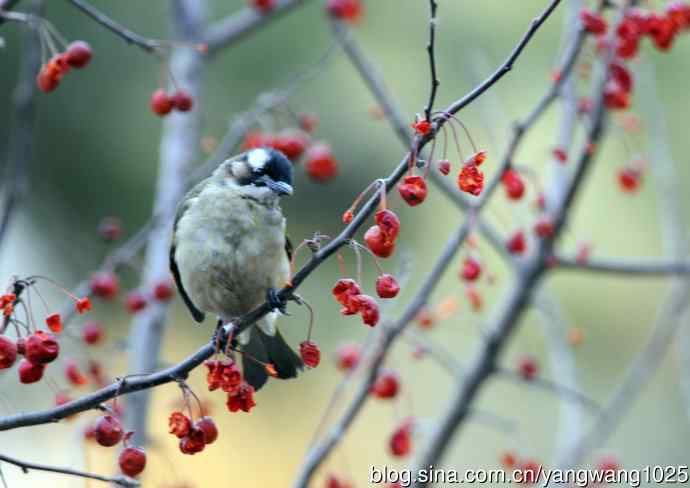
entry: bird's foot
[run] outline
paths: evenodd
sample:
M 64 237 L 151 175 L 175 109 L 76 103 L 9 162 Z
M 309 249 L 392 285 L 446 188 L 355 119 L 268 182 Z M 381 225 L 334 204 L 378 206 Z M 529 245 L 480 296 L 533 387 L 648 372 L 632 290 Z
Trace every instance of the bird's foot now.
M 236 339 L 234 336 L 234 325 L 232 321 L 225 324 L 222 318 L 219 318 L 212 339 L 212 340 L 215 345 L 216 354 L 222 351 L 226 352 L 235 345 Z
M 290 315 L 286 309 L 288 299 L 281 298 L 278 292 L 275 288 L 269 288 L 266 295 L 266 299 L 273 311 L 278 310 L 281 314 L 286 315 Z

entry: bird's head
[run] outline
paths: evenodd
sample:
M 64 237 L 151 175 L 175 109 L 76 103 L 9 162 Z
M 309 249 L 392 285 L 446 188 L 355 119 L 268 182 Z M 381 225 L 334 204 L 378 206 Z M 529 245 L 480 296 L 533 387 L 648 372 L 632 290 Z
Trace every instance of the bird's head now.
M 292 195 L 293 191 L 292 182 L 293 169 L 292 164 L 281 152 L 270 148 L 257 148 L 248 151 L 234 158 L 229 159 L 223 162 L 213 175 L 220 178 L 227 179 L 232 183 L 249 192 L 259 191 L 266 188 L 278 196 Z

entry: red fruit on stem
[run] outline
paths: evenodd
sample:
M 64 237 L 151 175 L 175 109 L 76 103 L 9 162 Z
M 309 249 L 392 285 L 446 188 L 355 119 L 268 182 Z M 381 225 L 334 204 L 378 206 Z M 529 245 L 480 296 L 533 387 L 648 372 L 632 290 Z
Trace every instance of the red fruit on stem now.
M 202 431 L 204 435 L 204 443 L 207 445 L 211 444 L 217 440 L 219 432 L 215 423 L 212 418 L 208 416 L 204 416 L 195 423 L 195 428 Z
M 617 83 L 621 90 L 628 93 L 632 91 L 634 85 L 634 81 L 631 73 L 628 69 L 622 62 L 618 61 L 613 61 L 610 66 L 610 75 L 611 79 Z
M 90 285 L 91 291 L 94 296 L 105 299 L 110 299 L 116 296 L 119 290 L 119 282 L 117 276 L 112 271 L 103 271 L 92 274 Z
M 174 109 L 181 112 L 186 112 L 190 111 L 193 107 L 193 99 L 191 95 L 187 92 L 183 90 L 177 90 L 170 98 L 170 100 Z
M 38 88 L 43 92 L 48 93 L 53 91 L 59 86 L 60 79 L 53 76 L 51 74 L 44 65 L 39 72 L 36 78 L 36 83 Z
M 0 369 L 7 369 L 13 366 L 16 360 L 18 352 L 16 343 L 4 336 L 0 336 Z
M 90 300 L 89 297 L 80 297 L 82 298 L 78 298 L 75 302 L 75 307 L 76 311 L 80 314 L 83 314 L 92 309 L 92 305 Z
M 462 279 L 466 281 L 476 281 L 480 277 L 482 269 L 481 264 L 476 258 L 470 256 L 464 260 L 461 275 Z
M 425 180 L 421 176 L 413 175 L 409 175 L 404 178 L 402 182 L 398 187 L 399 192 L 404 201 L 411 206 L 415 206 L 423 203 L 427 195 L 427 186 Z
M 375 217 L 375 221 L 387 238 L 393 240 L 397 239 L 400 228 L 400 220 L 394 212 L 388 209 L 384 209 L 376 212 Z
M 124 432 L 120 421 L 116 418 L 110 415 L 105 415 L 98 419 L 95 425 L 95 437 L 97 442 L 104 447 L 111 447 L 119 443 L 123 436 Z
M 147 306 L 147 302 L 146 298 L 142 292 L 136 290 L 128 292 L 126 299 L 126 308 L 129 313 L 136 313 L 142 310 Z
M 104 217 L 99 224 L 98 228 L 98 232 L 103 239 L 110 242 L 118 240 L 122 235 L 122 222 L 118 219 L 114 217 Z
M 78 366 L 75 360 L 71 359 L 65 362 L 65 374 L 66 378 L 71 385 L 76 386 L 81 386 L 86 385 L 88 381 L 87 377 L 83 375 Z
M 483 304 L 482 297 L 478 290 L 473 286 L 469 286 L 465 288 L 465 293 L 471 307 L 474 312 L 479 312 L 481 309 Z
M 99 323 L 93 322 L 89 322 L 84 325 L 82 332 L 82 339 L 86 344 L 90 345 L 94 345 L 100 343 L 103 339 L 104 334 L 103 329 Z
M 254 389 L 251 385 L 243 381 L 234 391 L 228 393 L 226 405 L 230 412 L 236 412 L 241 410 L 248 413 L 256 404 L 253 399 Z
M 319 119 L 317 115 L 308 113 L 303 113 L 299 115 L 299 119 L 300 127 L 305 131 L 309 133 L 313 133 L 316 129 L 319 123 Z
M 395 241 L 388 236 L 380 227 L 376 225 L 369 228 L 364 235 L 364 239 L 371 252 L 375 255 L 382 258 L 387 258 L 391 256 L 395 249 Z
M 320 362 L 320 351 L 317 344 L 315 342 L 308 340 L 304 340 L 300 345 L 300 355 L 305 365 L 310 368 L 316 368 Z
M 518 372 L 523 379 L 528 380 L 532 380 L 538 375 L 539 371 L 539 365 L 537 361 L 534 357 L 530 356 L 525 356 L 520 358 L 517 365 Z
M 504 187 L 508 198 L 514 200 L 518 200 L 522 198 L 525 190 L 525 185 L 522 178 L 518 172 L 512 169 L 509 169 L 504 172 L 501 181 Z
M 168 421 L 169 433 L 174 435 L 179 438 L 182 438 L 188 435 L 192 426 L 191 421 L 186 415 L 179 411 L 175 411 L 170 414 Z
M 580 18 L 586 31 L 592 34 L 598 35 L 606 33 L 607 28 L 607 23 L 605 19 L 600 15 L 588 9 L 582 9 L 580 12 Z
M 272 143 L 272 147 L 280 151 L 290 160 L 294 162 L 305 152 L 309 139 L 307 135 L 300 131 L 290 130 L 282 132 L 273 138 Z
M 534 231 L 535 235 L 542 238 L 549 237 L 553 236 L 555 231 L 554 226 L 552 219 L 546 216 L 543 216 L 538 219 L 534 226 Z
M 61 319 L 60 313 L 54 313 L 46 316 L 46 325 L 53 333 L 58 334 L 62 331 L 63 325 Z
M 123 474 L 132 477 L 136 477 L 144 471 L 146 464 L 146 455 L 144 449 L 137 447 L 127 447 L 119 454 L 118 463 Z
M 446 176 L 450 173 L 451 169 L 451 165 L 449 160 L 445 159 L 441 160 L 439 160 L 437 164 L 439 172 L 443 175 Z
M 469 162 L 464 164 L 458 176 L 458 187 L 464 192 L 476 196 L 480 195 L 484 186 L 484 173 L 478 168 L 477 164 L 473 162 Z
M 400 286 L 396 280 L 392 275 L 384 273 L 379 276 L 376 281 L 376 287 L 377 295 L 381 298 L 388 299 L 393 298 L 397 296 L 400 290 Z
M 162 89 L 157 89 L 159 90 L 154 91 L 151 97 L 150 102 L 150 107 L 153 113 L 162 117 L 170 113 L 173 108 L 173 102 L 170 96 Z
M 361 294 L 353 297 L 352 300 L 357 308 L 362 318 L 363 323 L 372 327 L 378 323 L 380 316 L 379 308 L 377 303 L 373 298 L 367 295 Z
M 328 0 L 326 6 L 327 10 L 329 14 L 343 21 L 354 23 L 360 20 L 363 13 L 364 7 L 361 0 Z
M 206 444 L 204 431 L 195 427 L 190 430 L 188 435 L 180 439 L 179 448 L 182 454 L 193 455 L 204 450 Z
M 396 457 L 404 457 L 410 454 L 412 447 L 411 437 L 413 424 L 411 420 L 409 419 L 404 421 L 399 427 L 397 427 L 390 439 L 389 444 L 391 454 Z
M 154 298 L 159 301 L 168 301 L 173 297 L 174 293 L 174 288 L 172 282 L 169 280 L 164 280 L 156 284 L 153 291 Z
M 539 474 L 542 470 L 541 465 L 537 462 L 533 460 L 527 460 L 521 463 L 520 469 L 522 473 L 522 482 L 528 484 L 535 484 L 538 480 Z
M 338 163 L 332 152 L 331 146 L 325 143 L 314 143 L 307 151 L 305 155 L 305 169 L 309 177 L 318 182 L 325 182 L 335 177 L 338 172 Z
M 621 190 L 627 193 L 633 193 L 637 191 L 641 183 L 642 173 L 639 169 L 631 167 L 625 167 L 618 171 L 618 180 Z
M 526 249 L 527 245 L 524 232 L 521 230 L 517 230 L 519 231 L 514 232 L 507 242 L 506 245 L 507 250 L 512 254 L 520 255 L 524 253 Z
M 379 373 L 379 375 L 371 389 L 372 396 L 382 399 L 390 399 L 396 397 L 400 388 L 399 376 L 394 372 L 390 370 L 384 370 Z
M 89 44 L 84 41 L 75 41 L 69 44 L 63 56 L 67 64 L 72 67 L 79 69 L 84 67 L 89 64 L 93 54 L 92 50 Z
M 226 392 L 234 391 L 242 383 L 242 376 L 238 367 L 234 361 L 229 358 L 224 360 L 208 360 L 203 364 L 208 368 L 207 377 L 207 382 L 209 391 L 213 391 L 219 388 Z
M 356 366 L 360 358 L 360 347 L 356 344 L 343 344 L 336 349 L 336 362 L 337 368 L 343 371 L 348 371 Z
M 360 294 L 361 294 L 361 289 L 355 280 L 349 279 L 341 279 L 336 282 L 336 284 L 332 290 L 332 294 L 340 304 L 344 307 L 341 311 L 344 315 L 351 315 L 357 313 L 358 310 L 355 303 L 353 303 L 352 298 Z
M 42 378 L 45 368 L 45 364 L 35 364 L 25 359 L 20 361 L 18 369 L 19 377 L 20 382 L 24 384 L 29 384 L 37 382 Z
M 24 347 L 25 348 L 24 355 L 27 360 L 34 364 L 46 364 L 51 362 L 58 357 L 60 348 L 58 342 L 52 334 L 39 330 L 26 339 Z
M 432 128 L 432 123 L 424 119 L 414 122 L 411 126 L 417 134 L 424 136 L 428 134 Z
M 261 13 L 266 14 L 273 10 L 275 6 L 275 0 L 250 0 L 250 5 Z

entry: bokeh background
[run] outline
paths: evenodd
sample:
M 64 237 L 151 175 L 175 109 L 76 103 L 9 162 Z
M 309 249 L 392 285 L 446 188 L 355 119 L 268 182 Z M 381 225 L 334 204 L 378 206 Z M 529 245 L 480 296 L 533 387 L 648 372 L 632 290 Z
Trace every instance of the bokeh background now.
M 90 68 L 69 76 L 54 94 L 39 94 L 36 139 L 29 174 L 30 185 L 0 254 L 0 279 L 6 284 L 13 275 L 44 274 L 69 287 L 93 271 L 109 248 L 96 238 L 97 223 L 107 214 L 121 217 L 129 234 L 150 216 L 156 175 L 161 121 L 148 111 L 148 98 L 157 85 L 159 66 L 153 58 L 128 45 L 63 2 L 47 0 L 45 16 L 69 39 L 87 39 L 96 54 Z M 315 338 L 325 355 L 322 365 L 291 382 L 273 382 L 256 396 L 258 406 L 249 414 L 226 412 L 222 395 L 206 394 L 201 369 L 191 376 L 197 392 L 212 402 L 221 440 L 194 457 L 182 456 L 167 429 L 167 417 L 180 393 L 174 385 L 156 389 L 150 423 L 153 440 L 143 486 L 162 487 L 188 482 L 193 486 L 288 486 L 300 465 L 322 412 L 341 377 L 332 360 L 339 343 L 364 340 L 369 330 L 357 319 L 342 317 L 328 290 L 340 274 L 335 260 L 322 266 L 300 289 L 316 310 Z M 321 122 L 315 137 L 330 142 L 340 163 L 340 177 L 325 185 L 313 183 L 298 168 L 295 197 L 284 202 L 290 235 L 296 242 L 318 231 L 332 235 L 339 231 L 341 213 L 372 179 L 388 173 L 402 156 L 401 146 L 385 122 L 370 116 L 375 103 L 343 54 L 339 52 L 289 100 L 292 110 L 317 113 Z M 561 299 L 568 327 L 579 327 L 585 338 L 573 351 L 581 390 L 603 403 L 647 338 L 670 280 L 661 278 L 627 278 L 558 271 L 547 283 Z M 201 101 L 204 135 L 219 138 L 235 115 L 251 107 L 259 94 L 282 85 L 317 61 L 332 43 L 330 29 L 319 1 L 314 1 L 223 52 L 210 64 Z M 615 172 L 637 153 L 654 159 L 656 149 L 648 145 L 645 126 L 659 122 L 642 111 L 644 92 L 637 89 L 633 111 L 642 120 L 643 132 L 631 136 L 613 130 L 577 203 L 570 228 L 559 245 L 572 252 L 580 240 L 593 241 L 595 256 L 662 256 L 658 202 L 650 177 L 635 197 L 619 192 Z M 545 0 L 505 1 L 440 0 L 437 61 L 442 84 L 436 104 L 440 108 L 462 95 L 505 58 Z M 348 477 L 358 486 L 366 486 L 369 464 L 405 466 L 388 455 L 387 439 L 399 420 L 411 414 L 424 420 L 414 443 L 421 445 L 452 390 L 451 378 L 430 358 L 413 360 L 410 346 L 400 343 L 388 363 L 402 375 L 402 396 L 395 402 L 371 401 L 323 470 Z M 515 432 L 507 433 L 479 422 L 468 422 L 445 459 L 450 467 L 496 468 L 503 450 L 512 449 L 546 463 L 552 459 L 558 422 L 558 399 L 550 393 L 494 378 L 480 396 L 479 407 L 514 421 Z M 688 463 L 690 407 L 682 395 L 679 351 L 674 347 L 605 447 L 629 467 Z M 428 4 L 422 1 L 373 0 L 354 34 L 375 61 L 408 120 L 425 104 L 429 85 L 426 52 Z M 505 148 L 512 120 L 524 116 L 544 92 L 560 49 L 563 8 L 537 34 L 512 72 L 485 96 L 460 114 L 480 146 L 489 150 L 488 174 Z M 410 271 L 405 291 L 385 312 L 394 317 L 426 272 L 447 237 L 463 217 L 433 188 L 426 203 L 412 210 L 393 197 L 390 204 L 402 218 L 401 253 L 383 264 L 390 273 L 400 270 L 402 255 Z M 73 421 L 0 433 L 0 451 L 27 460 L 113 472 L 114 451 L 83 444 L 81 433 L 91 413 Z M 480 339 L 478 333 L 511 277 L 487 244 L 480 240 L 479 247 L 496 283 L 480 285 L 486 306 L 479 315 L 470 311 L 457 275 L 461 260 L 455 260 L 431 302 L 456 298 L 460 310 L 427 333 L 461 360 L 469 360 Z M 657 54 L 646 42 L 638 68 L 654 67 L 672 151 L 684 189 L 690 182 L 687 129 L 690 38 L 684 36 L 669 55 Z M 14 369 L 0 374 L 0 413 L 5 414 L 48 407 L 64 382 L 59 365 L 50 367 L 50 381 L 19 387 Z M 93 0 L 93 4 L 133 30 L 154 38 L 168 38 L 168 1 L 120 2 Z M 97 302 L 92 317 L 106 326 L 109 345 L 89 351 L 105 363 L 111 376 L 126 372 L 124 345 L 130 322 L 121 301 L 111 305 Z M 165 338 L 164 363 L 180 360 L 208 340 L 214 324 L 194 325 L 180 301 L 176 300 Z M 0 50 L 0 148 L 7 142 L 12 88 L 17 78 L 21 24 L 4 24 L 0 30 L 7 46 Z M 530 312 L 502 360 L 509 369 L 523 353 L 537 356 L 547 377 L 550 370 L 545 330 L 536 314 Z M 542 176 L 554 142 L 558 110 L 553 110 L 536 126 L 520 152 L 518 160 Z M 533 187 L 524 203 L 509 206 L 499 191 L 487 217 L 505 233 L 532 218 Z M 9 487 L 85 486 L 84 481 L 41 473 L 23 474 L 14 467 L 2 466 Z M 294 306 L 293 316 L 280 320 L 286 335 L 294 346 L 305 338 L 308 315 Z M 209 19 L 220 18 L 242 7 L 245 2 L 209 0 Z M 126 289 L 137 285 L 137 262 L 121 276 Z M 76 339 L 67 344 L 65 357 L 86 358 Z M 370 292 L 375 278 L 374 265 L 366 264 L 364 281 Z M 44 286 L 50 304 L 58 307 L 63 300 Z M 77 337 L 83 317 L 68 327 Z M 682 202 L 687 216 L 690 197 Z M 350 271 L 354 261 L 345 253 Z

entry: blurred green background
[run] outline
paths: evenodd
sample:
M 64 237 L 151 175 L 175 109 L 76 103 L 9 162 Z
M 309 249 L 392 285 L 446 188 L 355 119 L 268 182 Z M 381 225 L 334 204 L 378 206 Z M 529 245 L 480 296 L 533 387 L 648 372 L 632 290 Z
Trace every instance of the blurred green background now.
M 148 111 L 148 98 L 157 85 L 159 66 L 153 58 L 128 45 L 63 2 L 49 0 L 45 16 L 69 39 L 86 39 L 95 49 L 91 67 L 70 75 L 54 94 L 37 96 L 38 118 L 29 189 L 0 254 L 0 276 L 4 284 L 14 275 L 44 274 L 70 287 L 93 270 L 108 249 L 94 236 L 98 221 L 107 214 L 121 217 L 129 234 L 149 218 L 157 170 L 160 120 Z M 288 486 L 298 469 L 319 418 L 341 376 L 331 360 L 339 343 L 362 340 L 368 332 L 358 319 L 342 317 L 328 291 L 339 275 L 336 260 L 321 267 L 300 289 L 316 310 L 315 338 L 324 353 L 323 365 L 292 382 L 270 384 L 256 396 L 258 405 L 251 415 L 226 413 L 222 394 L 206 394 L 201 369 L 190 379 L 197 391 L 212 400 L 221 440 L 196 457 L 181 456 L 167 428 L 167 417 L 179 395 L 176 386 L 157 388 L 150 426 L 154 437 L 143 486 L 169 486 L 186 481 L 200 487 L 220 483 L 242 486 Z M 330 142 L 340 163 L 341 176 L 326 185 L 312 183 L 298 170 L 296 197 L 283 202 L 290 234 L 297 243 L 317 230 L 332 236 L 340 230 L 340 214 L 372 179 L 388 173 L 403 153 L 387 123 L 370 117 L 373 100 L 343 54 L 339 53 L 288 103 L 293 110 L 318 113 L 321 123 L 315 137 Z M 562 271 L 547 281 L 562 301 L 568 324 L 582 329 L 585 341 L 573 351 L 581 390 L 603 403 L 647 338 L 668 284 L 667 279 L 633 279 Z M 314 1 L 221 54 L 209 65 L 202 100 L 204 135 L 220 138 L 232 116 L 251 107 L 259 94 L 279 86 L 314 63 L 331 44 L 330 29 L 319 1 Z M 649 177 L 635 197 L 619 192 L 615 173 L 636 151 L 653 159 L 656 148 L 647 146 L 645 135 L 631 137 L 614 130 L 590 175 L 561 246 L 572 252 L 579 240 L 593 241 L 595 256 L 660 256 L 663 252 L 654 185 Z M 530 21 L 547 3 L 543 0 L 505 1 L 440 0 L 437 63 L 442 83 L 436 105 L 441 108 L 464 93 L 505 58 Z M 369 464 L 406 465 L 388 456 L 387 439 L 399 420 L 411 414 L 425 419 L 414 443 L 421 445 L 452 390 L 451 378 L 431 359 L 412 360 L 408 344 L 398 344 L 388 365 L 401 373 L 403 396 L 395 403 L 372 401 L 321 472 L 348 476 L 359 486 L 366 486 Z M 519 433 L 512 436 L 481 423 L 469 422 L 445 459 L 454 468 L 498 467 L 500 454 L 508 448 L 548 464 L 553 457 L 559 400 L 548 393 L 495 378 L 480 396 L 479 407 L 515 420 Z M 379 67 L 409 121 L 425 104 L 429 85 L 426 52 L 428 6 L 426 1 L 373 0 L 354 35 Z M 688 406 L 682 397 L 677 349 L 672 351 L 606 446 L 628 467 L 688 463 Z M 488 150 L 487 171 L 490 175 L 506 145 L 511 121 L 526 114 L 544 92 L 559 52 L 563 7 L 539 32 L 513 70 L 488 94 L 460 114 L 480 146 Z M 401 252 L 383 265 L 395 274 L 403 254 L 409 255 L 411 269 L 405 292 L 388 310 L 393 317 L 413 292 L 462 216 L 433 188 L 425 205 L 412 209 L 391 198 L 391 205 L 402 218 Z M 0 452 L 44 463 L 113 471 L 114 451 L 82 445 L 81 432 L 86 420 L 0 433 Z M 471 312 L 457 276 L 458 258 L 439 287 L 431 304 L 450 297 L 460 301 L 459 312 L 427 333 L 444 345 L 461 361 L 469 360 L 478 343 L 478 326 L 486 322 L 510 276 L 486 243 L 478 244 L 497 283 L 480 285 L 486 306 L 480 315 Z M 687 129 L 690 38 L 683 36 L 669 55 L 658 54 L 645 43 L 642 60 L 655 65 L 671 148 L 684 189 L 690 180 Z M 131 29 L 152 38 L 168 38 L 168 1 L 118 2 L 101 0 L 92 3 Z M 51 381 L 18 388 L 14 369 L 0 375 L 1 414 L 50 407 L 55 389 L 65 386 L 59 366 L 50 366 Z M 18 41 L 23 25 L 5 24 L 0 31 L 7 45 L 0 53 L 0 149 L 8 139 L 11 97 L 19 63 Z M 119 339 L 126 338 L 130 321 L 121 304 L 97 303 L 93 315 L 106 325 L 110 344 L 93 352 L 115 377 L 126 369 Z M 194 326 L 181 302 L 176 301 L 165 342 L 165 363 L 180 360 L 209 339 L 213 325 Z M 551 110 L 535 128 L 519 153 L 519 161 L 542 175 L 555 140 L 558 110 Z M 523 353 L 537 356 L 548 377 L 548 353 L 538 315 L 530 312 L 502 361 L 510 368 Z M 508 205 L 500 192 L 488 218 L 504 232 L 532 220 L 533 188 L 524 203 Z M 3 470 L 10 487 L 84 486 L 83 481 L 40 473 L 26 475 L 7 465 Z M 308 315 L 294 306 L 292 317 L 280 320 L 286 335 L 295 346 L 305 338 Z M 209 2 L 209 18 L 220 18 L 243 6 L 242 0 Z M 138 263 L 121 275 L 127 288 L 136 286 Z M 370 262 L 365 267 L 365 285 L 371 293 L 376 272 Z M 77 341 L 72 341 L 65 356 L 84 357 Z M 633 110 L 646 124 L 655 124 L 634 103 Z M 47 291 L 49 303 L 59 306 L 62 298 Z M 77 333 L 84 318 L 69 325 Z M 686 216 L 690 202 L 686 195 L 683 203 Z M 350 271 L 354 260 L 346 253 Z

